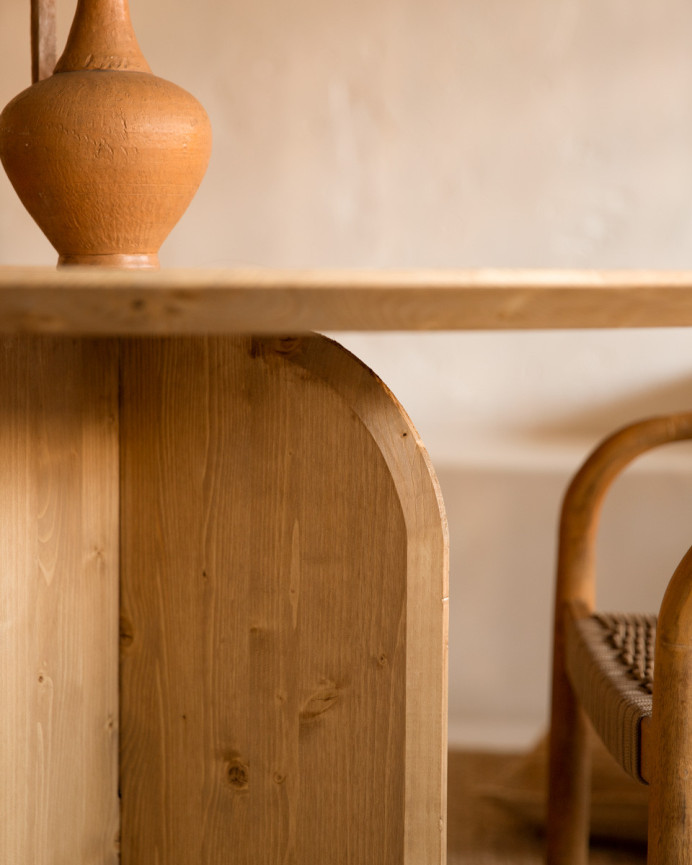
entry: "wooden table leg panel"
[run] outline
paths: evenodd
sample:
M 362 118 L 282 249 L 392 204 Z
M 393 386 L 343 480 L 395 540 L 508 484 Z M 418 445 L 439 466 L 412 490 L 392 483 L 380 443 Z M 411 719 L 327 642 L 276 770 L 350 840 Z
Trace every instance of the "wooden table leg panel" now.
M 293 340 L 206 338 L 131 341 L 123 344 L 121 415 L 122 551 L 121 772 L 124 865 L 253 863 L 395 863 L 442 862 L 444 835 L 444 650 L 446 539 L 434 481 L 409 421 L 369 371 L 331 342 L 318 337 Z
M 0 815 L 0 862 L 39 865 L 62 863 L 100 863 L 116 865 L 118 843 L 119 803 L 117 785 L 118 654 L 117 633 L 118 585 L 118 356 L 116 342 L 41 338 L 19 338 L 0 341 L 0 560 L 3 564 L 0 597 Z

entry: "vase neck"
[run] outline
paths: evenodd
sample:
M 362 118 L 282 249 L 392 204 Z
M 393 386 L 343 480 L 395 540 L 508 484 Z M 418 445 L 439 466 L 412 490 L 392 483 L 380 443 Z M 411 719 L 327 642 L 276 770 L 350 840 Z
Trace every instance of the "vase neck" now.
M 147 72 L 151 71 L 139 47 L 130 18 L 128 0 L 79 0 L 77 8 L 65 49 L 55 68 L 55 73 L 88 70 L 113 70 Z

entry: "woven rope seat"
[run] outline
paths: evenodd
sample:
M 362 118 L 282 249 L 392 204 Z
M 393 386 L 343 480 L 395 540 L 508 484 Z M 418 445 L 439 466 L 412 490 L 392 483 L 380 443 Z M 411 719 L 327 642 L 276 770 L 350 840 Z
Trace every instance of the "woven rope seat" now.
M 639 757 L 641 750 L 641 721 L 652 714 L 652 692 L 657 615 L 614 613 L 600 613 L 582 618 L 571 618 L 567 626 L 566 665 L 572 685 L 597 732 L 606 746 L 626 771 L 637 780 L 644 782 L 640 772 Z

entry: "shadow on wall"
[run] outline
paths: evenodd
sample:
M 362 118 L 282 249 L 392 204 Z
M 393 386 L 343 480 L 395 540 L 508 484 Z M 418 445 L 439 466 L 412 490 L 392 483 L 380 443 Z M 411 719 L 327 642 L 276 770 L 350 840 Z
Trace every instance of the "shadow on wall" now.
M 538 423 L 525 425 L 519 430 L 519 434 L 536 442 L 569 443 L 600 438 L 604 430 L 613 431 L 626 424 L 650 416 L 692 409 L 692 376 L 684 375 L 675 380 L 638 389 L 584 406 L 575 411 L 562 412 L 558 417 L 551 418 L 548 406 L 544 416 Z M 691 446 L 682 444 L 674 449 L 677 454 L 685 450 L 690 451 Z

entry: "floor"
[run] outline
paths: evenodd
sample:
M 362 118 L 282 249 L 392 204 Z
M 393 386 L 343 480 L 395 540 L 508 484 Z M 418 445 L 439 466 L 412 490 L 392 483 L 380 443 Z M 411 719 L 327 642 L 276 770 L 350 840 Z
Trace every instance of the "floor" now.
M 448 865 L 536 865 L 543 862 L 544 841 L 541 828 L 523 813 L 518 815 L 515 809 L 502 803 L 496 794 L 506 779 L 525 757 L 485 752 L 457 751 L 449 753 L 449 794 Z M 644 843 L 628 840 L 606 840 L 592 843 L 590 865 L 617 865 L 646 863 L 646 852 Z

